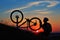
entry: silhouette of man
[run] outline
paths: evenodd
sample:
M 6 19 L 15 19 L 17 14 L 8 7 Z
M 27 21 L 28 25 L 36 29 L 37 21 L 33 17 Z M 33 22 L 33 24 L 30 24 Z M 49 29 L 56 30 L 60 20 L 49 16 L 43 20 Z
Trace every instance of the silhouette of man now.
M 43 35 L 43 39 L 46 40 L 48 40 L 48 35 L 49 37 L 50 32 L 52 32 L 52 28 L 50 23 L 48 23 L 49 20 L 46 16 L 43 21 L 44 23 L 42 26 L 42 27 L 44 30 L 43 34 L 41 35 Z

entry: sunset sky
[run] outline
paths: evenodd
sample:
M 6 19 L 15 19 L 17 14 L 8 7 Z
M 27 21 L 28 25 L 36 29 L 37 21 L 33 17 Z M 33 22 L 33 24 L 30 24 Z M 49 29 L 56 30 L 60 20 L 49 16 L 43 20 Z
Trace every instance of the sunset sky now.
M 52 26 L 52 30 L 54 30 L 51 32 L 60 32 L 60 1 L 58 0 L 41 0 L 43 1 L 39 0 L 0 0 L 0 23 L 2 23 L 10 25 L 14 25 L 14 23 L 12 23 L 11 19 L 10 21 L 10 15 L 13 10 L 18 10 L 22 11 L 23 15 L 24 13 L 24 18 L 27 18 L 31 19 L 32 17 L 36 17 L 40 18 L 43 23 L 44 16 L 45 17 L 49 18 L 49 22 Z M 24 21 L 26 19 L 22 20 Z

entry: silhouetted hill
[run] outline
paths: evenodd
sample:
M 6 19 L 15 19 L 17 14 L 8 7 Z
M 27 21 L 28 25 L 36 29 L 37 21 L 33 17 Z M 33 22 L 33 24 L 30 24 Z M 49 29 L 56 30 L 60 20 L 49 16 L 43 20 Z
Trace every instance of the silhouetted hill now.
M 49 37 L 49 40 L 60 40 L 60 33 L 51 33 Z
M 27 40 L 32 39 L 33 35 L 34 34 L 28 31 L 18 29 L 15 27 L 13 27 L 6 25 L 0 23 L 0 38 L 7 39 L 7 38 L 12 39 L 19 39 L 24 40 L 22 39 Z
M 38 34 L 37 36 L 32 33 L 32 32 L 24 30 L 18 29 L 15 27 L 10 26 L 3 24 L 0 23 L 0 39 L 11 39 L 9 40 L 13 39 L 14 40 L 14 39 L 25 40 L 40 40 L 37 38 L 40 38 Z M 49 40 L 60 40 L 60 33 L 51 33 L 49 36 Z

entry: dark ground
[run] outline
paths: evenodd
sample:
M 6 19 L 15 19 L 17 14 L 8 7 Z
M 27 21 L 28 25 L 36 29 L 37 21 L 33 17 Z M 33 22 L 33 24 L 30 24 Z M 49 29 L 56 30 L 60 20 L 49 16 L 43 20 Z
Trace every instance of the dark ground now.
M 33 34 L 33 33 L 28 31 L 22 30 L 9 26 L 5 25 L 0 23 L 0 39 L 13 39 L 14 40 L 14 39 L 27 40 L 40 40 L 36 37 L 39 37 Z M 51 33 L 49 36 L 48 40 L 60 40 L 60 33 Z

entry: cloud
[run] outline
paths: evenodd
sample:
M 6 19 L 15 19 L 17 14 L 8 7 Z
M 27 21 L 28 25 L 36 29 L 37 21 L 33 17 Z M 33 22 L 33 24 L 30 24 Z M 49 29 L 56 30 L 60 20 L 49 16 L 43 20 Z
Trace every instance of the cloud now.
M 54 12 L 50 11 L 47 11 L 47 9 L 43 9 L 45 10 L 35 10 L 27 12 L 23 12 L 26 13 L 38 14 L 38 15 L 41 14 L 45 15 L 46 14 L 50 14 Z
M 20 10 L 28 8 L 32 6 L 40 4 L 40 0 L 38 3 L 38 1 L 36 2 L 32 2 L 23 7 L 13 9 L 6 11 L 8 12 L 12 12 L 14 10 Z
M 56 6 L 59 2 L 55 1 L 51 2 L 50 2 L 49 6 L 48 4 L 47 7 L 52 7 Z
M 26 5 L 22 7 L 11 9 L 5 12 L 6 13 L 12 12 L 14 10 L 20 10 L 32 7 L 33 6 L 39 5 L 40 3 L 44 3 L 45 2 L 49 3 L 49 4 L 45 6 L 49 8 L 50 7 L 56 6 L 59 2 L 57 1 L 37 1 L 35 2 L 31 2 Z
M 51 12 L 51 11 L 39 10 L 34 10 L 35 13 L 44 14 L 50 14 Z
M 50 12 L 45 11 L 41 11 L 36 13 L 45 14 L 50 14 Z

